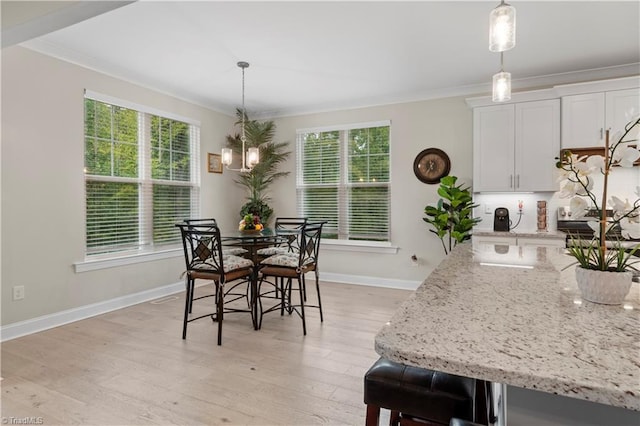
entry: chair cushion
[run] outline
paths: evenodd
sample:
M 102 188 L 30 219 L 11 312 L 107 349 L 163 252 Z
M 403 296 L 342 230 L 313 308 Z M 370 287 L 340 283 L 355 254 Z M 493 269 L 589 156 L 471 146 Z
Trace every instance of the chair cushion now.
M 233 255 L 237 256 L 245 254 L 249 251 L 245 249 L 239 247 L 235 248 L 232 247 L 228 248 L 223 248 L 222 252 L 223 256 L 228 255 Z
M 271 256 L 281 254 L 285 254 L 289 253 L 289 251 L 287 247 L 266 247 L 268 248 L 264 248 L 257 250 L 257 254 L 263 256 Z
M 260 262 L 265 265 L 282 266 L 292 268 L 298 267 L 299 259 L 299 255 L 293 254 L 276 254 L 265 259 Z
M 253 263 L 251 260 L 241 257 L 233 255 L 223 256 L 224 270 L 225 274 L 226 273 L 239 269 L 244 268 L 248 268 L 253 267 Z
M 447 425 L 452 417 L 473 420 L 475 412 L 475 379 L 458 376 L 421 368 L 404 365 L 380 358 L 369 370 L 365 375 L 364 398 L 365 404 L 370 404 L 434 422 Z

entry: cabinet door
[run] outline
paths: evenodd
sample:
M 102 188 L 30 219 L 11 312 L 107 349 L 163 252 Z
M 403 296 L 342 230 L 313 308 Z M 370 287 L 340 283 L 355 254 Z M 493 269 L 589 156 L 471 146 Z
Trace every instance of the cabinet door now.
M 557 173 L 555 165 L 555 158 L 559 156 L 560 144 L 560 103 L 558 99 L 547 100 L 515 104 L 515 191 L 555 191 L 559 189 L 556 181 Z
M 627 123 L 640 114 L 640 88 L 607 92 L 605 97 L 606 101 L 606 128 L 611 130 L 612 134 L 618 131 L 623 131 Z M 633 134 L 626 139 L 637 139 L 640 134 L 640 129 L 635 128 Z
M 473 114 L 474 125 L 473 130 L 473 171 L 474 179 L 473 188 L 474 192 L 483 191 L 514 191 L 514 109 L 513 105 L 499 105 L 497 106 L 479 107 L 474 109 Z
M 603 92 L 586 94 L 566 96 L 562 98 L 562 148 L 586 147 L 604 146 L 605 112 L 605 97 Z

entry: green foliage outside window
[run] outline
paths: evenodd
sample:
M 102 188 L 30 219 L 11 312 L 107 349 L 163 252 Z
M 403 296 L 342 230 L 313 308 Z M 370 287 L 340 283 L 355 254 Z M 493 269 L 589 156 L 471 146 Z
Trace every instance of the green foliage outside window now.
M 320 220 L 328 221 L 323 230 L 323 238 L 380 241 L 389 241 L 389 170 L 390 130 L 389 126 L 305 133 L 300 135 L 300 148 L 303 154 L 301 167 L 302 184 L 298 186 L 298 199 L 304 216 L 309 217 L 311 221 Z
M 86 199 L 86 242 L 88 254 L 94 254 L 136 248 L 146 244 L 160 245 L 178 243 L 180 239 L 179 231 L 173 224 L 193 215 L 191 210 L 199 194 L 193 183 L 190 127 L 188 123 L 149 114 L 85 97 L 85 177 Z M 140 156 L 148 152 L 150 167 L 150 176 L 144 176 L 140 166 Z M 151 241 L 146 241 L 145 232 L 147 227 L 152 228 Z M 151 205 L 151 209 L 141 209 L 147 203 Z M 142 224 L 150 222 L 150 226 Z

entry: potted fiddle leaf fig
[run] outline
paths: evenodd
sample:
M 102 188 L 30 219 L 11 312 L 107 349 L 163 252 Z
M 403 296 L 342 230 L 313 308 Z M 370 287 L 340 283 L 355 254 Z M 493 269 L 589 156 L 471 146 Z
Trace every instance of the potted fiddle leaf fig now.
M 279 178 L 287 176 L 289 172 L 278 171 L 280 164 L 285 162 L 292 152 L 287 150 L 288 142 L 274 142 L 276 127 L 273 121 L 263 121 L 251 120 L 245 115 L 245 125 L 246 147 L 259 147 L 259 161 L 250 172 L 239 173 L 234 181 L 247 189 L 247 201 L 242 207 L 239 214 L 243 218 L 248 214 L 258 216 L 263 224 L 267 225 L 274 210 L 267 204 L 270 200 L 266 193 L 269 185 Z M 240 134 L 227 135 L 227 145 L 238 156 L 242 156 L 242 143 Z M 237 108 L 238 124 L 242 121 L 243 110 Z
M 435 206 L 431 205 L 426 206 L 424 210 L 426 217 L 422 219 L 434 228 L 428 230 L 439 237 L 446 255 L 458 244 L 471 238 L 471 229 L 482 219 L 472 217 L 473 208 L 479 206 L 473 203 L 472 196 L 469 188 L 462 185 L 456 185 L 457 176 L 446 176 L 441 179 L 438 193 L 441 197 Z

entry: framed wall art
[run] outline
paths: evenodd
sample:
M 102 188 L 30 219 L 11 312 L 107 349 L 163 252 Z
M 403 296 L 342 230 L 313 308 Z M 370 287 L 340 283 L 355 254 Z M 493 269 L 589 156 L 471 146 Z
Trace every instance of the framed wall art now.
M 208 153 L 208 172 L 211 173 L 223 173 L 222 161 L 221 160 L 221 155 L 219 154 Z

